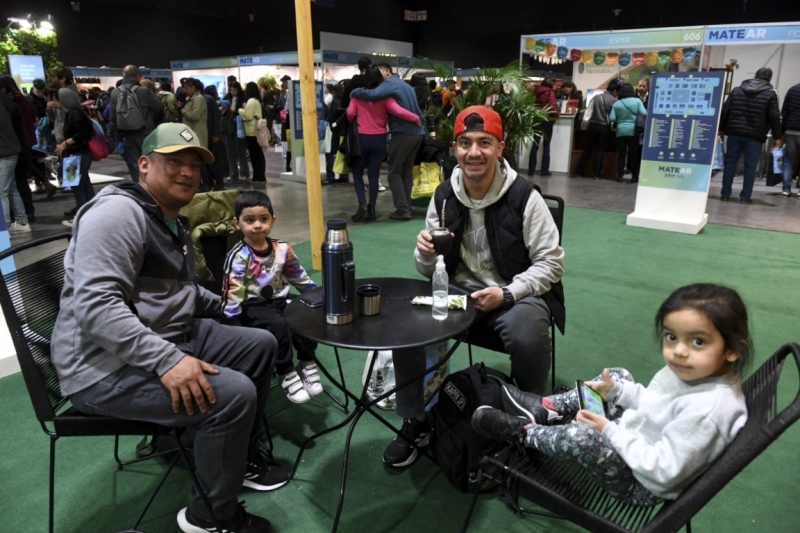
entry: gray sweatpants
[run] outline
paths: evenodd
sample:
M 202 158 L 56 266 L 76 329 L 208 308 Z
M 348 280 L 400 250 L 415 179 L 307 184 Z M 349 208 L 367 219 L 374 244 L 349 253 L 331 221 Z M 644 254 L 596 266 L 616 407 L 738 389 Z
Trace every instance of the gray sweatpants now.
M 217 375 L 205 375 L 216 394 L 216 402 L 203 414 L 196 407 L 193 415 L 188 415 L 182 406 L 178 414 L 172 411 L 170 394 L 155 373 L 128 365 L 86 389 L 72 395 L 70 399 L 77 408 L 85 413 L 152 422 L 169 426 L 188 428 L 187 433 L 192 437 L 197 478 L 212 506 L 215 517 L 211 516 L 201 496 L 193 488 L 189 509 L 192 515 L 204 520 L 231 518 L 238 508 L 237 496 L 242 486 L 248 460 L 258 454 L 257 427 L 265 408 L 277 349 L 275 338 L 265 330 L 222 325 L 211 319 L 194 319 L 190 338 L 176 345 L 180 350 L 215 366 L 221 372 Z
M 519 300 L 508 311 L 496 310 L 478 317 L 474 325 L 484 324 L 498 335 L 503 342 L 506 350 L 510 355 L 512 373 L 520 389 L 528 392 L 543 393 L 547 383 L 550 364 L 551 345 L 550 336 L 550 311 L 543 299 L 535 296 L 528 296 Z M 424 347 L 393 351 L 396 384 L 400 385 L 415 376 L 420 377 L 410 385 L 396 392 L 396 413 L 403 418 L 412 418 L 424 412 L 423 380 L 424 376 L 425 358 Z

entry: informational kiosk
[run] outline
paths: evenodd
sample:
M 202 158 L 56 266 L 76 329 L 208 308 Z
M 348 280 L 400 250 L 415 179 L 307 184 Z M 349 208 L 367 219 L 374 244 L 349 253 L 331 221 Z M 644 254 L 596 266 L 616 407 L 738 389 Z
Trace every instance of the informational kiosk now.
M 657 73 L 652 79 L 647 122 L 645 131 L 640 179 L 634 212 L 627 216 L 627 225 L 695 234 L 703 228 L 708 218 L 706 209 L 713 156 L 719 122 L 725 76 L 723 72 L 676 73 Z
M 292 79 L 289 83 L 289 89 L 287 97 L 287 112 L 290 117 L 290 126 L 292 161 L 292 171 L 280 174 L 282 178 L 303 183 L 309 178 L 306 171 L 306 143 L 317 142 L 319 146 L 320 168 L 322 173 L 325 168 L 325 154 L 323 146 L 325 131 L 322 122 L 324 118 L 324 90 L 322 81 L 315 81 L 315 98 L 318 126 L 318 139 L 308 139 L 305 130 L 302 115 L 302 105 L 300 91 L 300 82 Z

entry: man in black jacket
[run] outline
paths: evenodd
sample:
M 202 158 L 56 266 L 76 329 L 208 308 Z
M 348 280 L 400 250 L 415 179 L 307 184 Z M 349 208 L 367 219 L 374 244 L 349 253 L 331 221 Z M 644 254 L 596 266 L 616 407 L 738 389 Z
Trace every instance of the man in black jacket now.
M 771 128 L 775 147 L 780 146 L 782 135 L 781 121 L 777 93 L 770 83 L 773 71 L 769 68 L 761 68 L 756 73 L 755 78 L 746 80 L 738 87 L 733 90 L 723 105 L 720 122 L 720 133 L 727 136 L 725 162 L 721 200 L 728 201 L 732 192 L 732 184 L 737 164 L 741 154 L 744 153 L 744 181 L 740 195 L 740 204 L 750 204 L 756 169 L 767 133 Z
M 797 154 L 800 149 L 800 83 L 790 88 L 785 97 L 782 109 L 782 125 L 784 129 L 784 160 L 783 197 L 789 197 L 791 190 L 791 183 L 794 176 L 794 162 Z M 800 188 L 797 195 L 800 199 Z

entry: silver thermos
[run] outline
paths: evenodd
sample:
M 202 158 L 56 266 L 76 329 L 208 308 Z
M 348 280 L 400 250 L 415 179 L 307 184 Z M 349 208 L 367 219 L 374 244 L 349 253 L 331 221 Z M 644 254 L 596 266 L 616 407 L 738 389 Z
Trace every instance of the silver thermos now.
M 325 239 L 322 245 L 322 258 L 324 306 L 326 323 L 334 325 L 339 325 L 351 323 L 354 317 L 355 277 L 355 266 L 353 260 L 353 246 L 349 239 L 346 220 L 342 219 L 329 219 L 327 223 L 327 229 Z

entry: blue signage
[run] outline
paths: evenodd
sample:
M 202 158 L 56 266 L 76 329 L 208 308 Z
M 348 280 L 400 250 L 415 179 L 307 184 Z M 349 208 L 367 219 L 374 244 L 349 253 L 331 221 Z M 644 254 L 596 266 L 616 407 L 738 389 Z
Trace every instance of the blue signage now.
M 602 49 L 628 49 L 632 47 L 643 48 L 698 46 L 702 43 L 703 35 L 703 26 L 696 27 L 655 29 L 645 30 L 613 30 L 598 32 L 589 32 L 565 34 L 529 35 L 521 37 L 521 51 L 525 53 L 534 53 L 536 40 L 562 47 L 593 50 Z
M 769 43 L 800 42 L 800 25 L 749 25 L 745 26 L 708 26 L 705 33 L 705 44 L 746 43 Z

